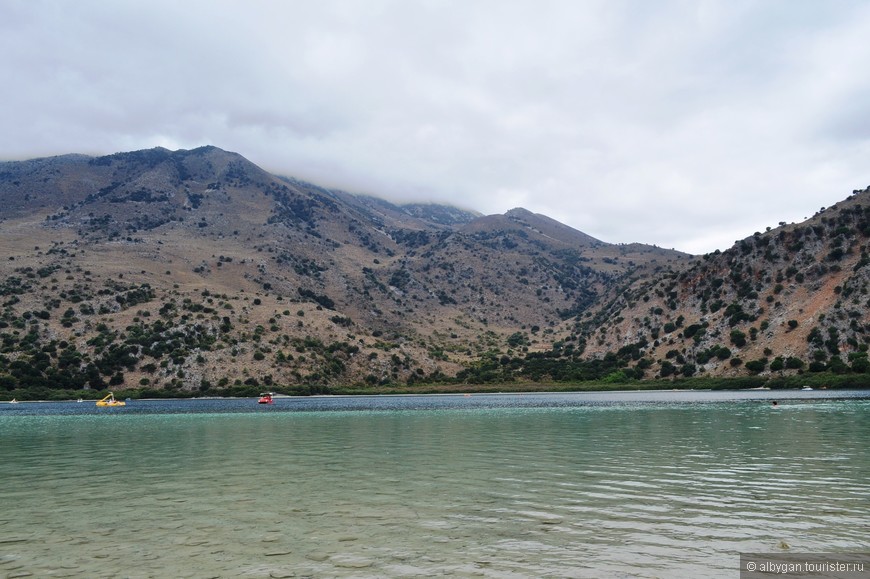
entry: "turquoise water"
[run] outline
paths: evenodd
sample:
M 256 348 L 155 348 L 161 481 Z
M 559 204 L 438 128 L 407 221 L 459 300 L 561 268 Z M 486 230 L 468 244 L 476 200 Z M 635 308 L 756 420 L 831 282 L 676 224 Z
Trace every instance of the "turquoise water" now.
M 272 408 L 256 408 L 251 401 L 137 402 L 96 414 L 91 404 L 18 405 L 0 412 L 0 483 L 4 495 L 0 523 L 0 576 L 105 577 L 405 577 L 440 575 L 500 577 L 736 577 L 740 552 L 797 551 L 870 551 L 870 402 L 857 392 L 848 399 L 781 397 L 778 409 L 755 394 L 724 399 L 713 394 L 671 393 L 635 398 L 613 394 L 540 396 L 379 398 L 367 405 L 363 399 L 278 400 Z

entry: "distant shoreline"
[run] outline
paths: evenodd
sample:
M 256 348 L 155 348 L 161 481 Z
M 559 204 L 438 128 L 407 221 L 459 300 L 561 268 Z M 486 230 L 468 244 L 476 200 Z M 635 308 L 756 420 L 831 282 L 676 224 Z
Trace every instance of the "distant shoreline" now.
M 558 388 L 552 384 L 540 383 L 537 389 L 528 384 L 504 384 L 497 387 L 489 385 L 477 388 L 465 386 L 461 389 L 456 387 L 433 389 L 423 388 L 412 391 L 406 388 L 397 388 L 393 391 L 372 391 L 382 389 L 368 389 L 364 392 L 357 389 L 337 389 L 333 392 L 313 394 L 287 394 L 275 392 L 273 396 L 276 400 L 284 399 L 333 398 L 352 398 L 369 396 L 382 397 L 451 396 L 477 396 L 571 394 L 622 394 L 687 392 L 746 392 L 753 391 L 768 394 L 770 398 L 776 398 L 778 393 L 803 392 L 802 387 L 774 388 L 765 387 L 723 388 L 694 388 L 687 384 L 680 387 L 665 388 L 661 387 L 629 388 L 624 384 L 603 385 L 599 384 L 592 388 Z M 120 399 L 148 401 L 191 400 L 242 400 L 250 398 L 257 398 L 257 394 L 242 395 L 190 396 L 130 396 L 126 391 L 115 391 L 115 397 Z M 47 402 L 93 403 L 104 395 L 94 391 L 93 398 L 26 398 L 2 400 L 0 404 Z M 870 397 L 870 384 L 863 386 L 836 386 L 810 389 L 817 392 L 832 391 L 867 391 Z

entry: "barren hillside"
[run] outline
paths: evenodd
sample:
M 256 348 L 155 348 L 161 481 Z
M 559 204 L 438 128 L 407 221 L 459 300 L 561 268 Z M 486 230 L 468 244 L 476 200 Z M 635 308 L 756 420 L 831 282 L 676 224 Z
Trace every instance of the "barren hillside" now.
M 322 389 L 337 384 L 368 385 L 451 379 L 498 352 L 548 352 L 553 343 L 575 333 L 571 320 L 595 308 L 615 285 L 689 264 L 690 256 L 649 246 L 607 244 L 540 215 L 520 209 L 489 217 L 441 205 L 398 205 L 269 174 L 237 154 L 206 146 L 192 151 L 146 150 L 94 158 L 75 155 L 0 164 L 0 251 L 2 314 L 0 321 L 0 388 L 143 388 L 208 393 L 236 386 Z M 512 350 L 520 334 L 525 350 Z

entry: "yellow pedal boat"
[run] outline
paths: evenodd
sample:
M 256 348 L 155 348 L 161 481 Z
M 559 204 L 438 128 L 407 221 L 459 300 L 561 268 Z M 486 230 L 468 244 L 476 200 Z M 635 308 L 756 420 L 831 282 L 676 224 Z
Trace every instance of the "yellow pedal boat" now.
M 123 401 L 115 399 L 113 393 L 110 392 L 107 396 L 102 399 L 97 401 L 96 404 L 97 407 L 117 407 L 124 406 L 127 404 Z

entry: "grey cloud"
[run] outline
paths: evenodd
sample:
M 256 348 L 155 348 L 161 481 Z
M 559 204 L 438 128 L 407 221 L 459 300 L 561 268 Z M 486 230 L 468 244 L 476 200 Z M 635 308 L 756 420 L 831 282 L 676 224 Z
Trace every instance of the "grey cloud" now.
M 870 9 L 864 2 L 643 2 L 639 0 L 588 2 L 414 1 L 234 2 L 226 0 L 100 2 L 35 0 L 0 4 L 0 46 L 9 57 L 1 63 L 0 158 L 71 152 L 105 153 L 159 145 L 188 148 L 208 143 L 240 152 L 270 170 L 395 199 L 447 201 L 492 214 L 520 206 L 549 215 L 608 242 L 648 242 L 696 253 L 723 248 L 765 226 L 799 219 L 869 183 L 866 82 Z

